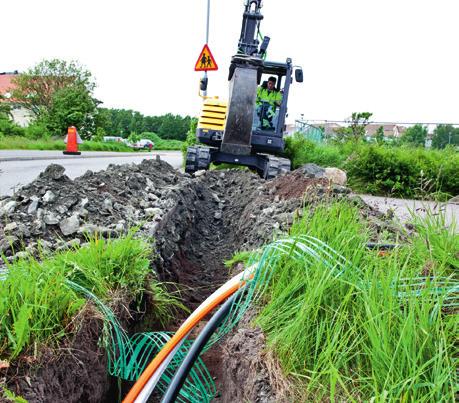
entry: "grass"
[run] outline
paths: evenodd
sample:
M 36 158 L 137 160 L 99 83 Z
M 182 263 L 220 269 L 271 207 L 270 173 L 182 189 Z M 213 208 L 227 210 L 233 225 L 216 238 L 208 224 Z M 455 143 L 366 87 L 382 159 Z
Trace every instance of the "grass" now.
M 115 240 L 107 240 L 95 238 L 90 239 L 88 246 L 77 250 L 69 250 L 44 259 L 40 262 L 32 258 L 21 260 L 9 265 L 7 274 L 0 284 L 0 316 L 2 320 L 0 331 L 0 358 L 9 360 L 13 359 L 28 348 L 42 344 L 53 345 L 68 333 L 72 320 L 87 301 L 66 285 L 68 280 L 72 281 L 92 292 L 105 303 L 109 303 L 111 296 L 115 293 L 127 296 L 131 301 L 139 300 L 144 293 L 151 293 L 160 320 L 164 321 L 175 307 L 179 307 L 177 300 L 166 292 L 164 287 L 152 277 L 148 259 L 152 249 L 143 241 L 134 238 L 132 233 Z
M 167 139 L 163 139 L 156 134 L 156 133 L 149 132 L 145 132 L 140 135 L 142 139 L 148 139 L 154 142 L 154 149 L 157 150 L 181 150 L 183 146 L 184 142 L 183 141 Z
M 65 149 L 65 145 L 62 139 L 55 139 L 51 138 L 35 140 L 20 136 L 5 136 L 0 138 L 0 149 L 9 150 L 63 150 Z M 106 142 L 86 141 L 79 145 L 79 151 L 107 151 L 130 152 L 134 150 L 121 143 L 113 142 Z
M 60 151 L 65 149 L 65 145 L 62 139 L 52 139 L 54 138 L 35 140 L 20 136 L 4 136 L 0 138 L 0 150 L 58 150 Z M 102 142 L 85 140 L 82 144 L 79 145 L 79 151 L 98 151 L 121 152 L 137 152 L 140 150 L 135 150 L 120 142 Z M 163 140 L 158 137 L 158 141 L 154 140 L 155 145 L 154 150 L 180 150 L 182 146 L 182 142 L 177 140 Z
M 318 207 L 314 213 L 308 213 L 290 229 L 292 235 L 308 234 L 324 241 L 345 257 L 352 265 L 339 277 L 324 264 L 312 266 L 306 262 L 296 263 L 287 258 L 275 273 L 257 320 L 266 335 L 268 347 L 278 358 L 284 371 L 297 386 L 298 401 L 398 401 L 409 402 L 454 401 L 457 390 L 456 368 L 457 358 L 457 334 L 458 316 L 437 308 L 437 304 L 442 302 L 442 297 L 433 295 L 440 287 L 439 276 L 446 276 L 456 281 L 459 267 L 459 238 L 453 229 L 446 229 L 438 219 L 416 222 L 417 234 L 407 243 L 385 256 L 366 249 L 365 244 L 370 238 L 370 231 L 356 208 L 341 202 Z M 406 287 L 426 274 L 428 266 L 428 274 L 422 287 Z M 418 293 L 410 292 L 404 295 L 402 291 L 417 289 Z

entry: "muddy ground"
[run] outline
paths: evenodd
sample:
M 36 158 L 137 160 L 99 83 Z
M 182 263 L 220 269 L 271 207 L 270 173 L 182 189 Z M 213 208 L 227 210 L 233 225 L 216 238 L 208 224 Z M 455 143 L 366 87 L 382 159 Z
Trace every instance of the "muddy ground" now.
M 140 228 L 137 235 L 150 239 L 155 243 L 156 254 L 152 258 L 152 268 L 162 280 L 176 282 L 181 289 L 185 303 L 191 310 L 227 279 L 229 274 L 223 263 L 237 251 L 257 248 L 287 232 L 295 217 L 301 215 L 303 207 L 313 208 L 316 203 L 327 198 L 348 198 L 360 207 L 363 215 L 380 227 L 389 225 L 378 212 L 369 207 L 345 187 L 331 184 L 326 178 L 307 175 L 301 169 L 271 181 L 265 181 L 249 171 L 229 170 L 202 172 L 194 176 L 179 173 L 163 161 L 144 160 L 140 165 L 109 166 L 107 170 L 96 173 L 90 172 L 74 180 L 68 179 L 62 167 L 52 164 L 35 181 L 21 189 L 13 197 L 0 200 L 0 250 L 10 262 L 27 254 L 38 254 L 38 250 L 53 251 L 85 243 L 88 235 L 95 233 L 113 237 L 123 234 L 133 225 Z M 98 315 L 88 315 L 79 324 L 72 339 L 66 341 L 58 352 L 45 352 L 33 361 L 27 353 L 9 368 L 0 372 L 10 389 L 32 402 L 62 401 L 73 402 L 100 402 L 107 398 L 112 381 L 107 376 L 105 354 L 98 344 L 102 323 Z M 273 384 L 264 354 L 264 340 L 260 330 L 241 325 L 214 354 L 208 354 L 206 359 L 214 373 L 223 401 L 280 401 L 279 388 Z M 221 364 L 221 356 L 225 354 L 225 369 Z M 180 317 L 171 327 L 178 326 Z M 228 355 L 229 350 L 240 353 Z

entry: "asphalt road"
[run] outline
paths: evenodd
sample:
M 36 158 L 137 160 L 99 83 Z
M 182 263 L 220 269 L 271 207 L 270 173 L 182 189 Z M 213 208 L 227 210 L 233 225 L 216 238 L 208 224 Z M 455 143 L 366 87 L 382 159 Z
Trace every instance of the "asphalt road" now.
M 66 174 L 72 179 L 82 175 L 88 170 L 97 171 L 105 169 L 110 164 L 140 163 L 144 159 L 152 159 L 159 155 L 161 159 L 169 163 L 175 168 L 181 167 L 182 163 L 182 154 L 178 151 L 166 151 L 135 153 L 91 152 L 84 152 L 79 156 L 67 156 L 58 151 L 12 150 L 0 150 L 0 195 L 12 195 L 16 189 L 32 181 L 50 164 L 54 163 L 62 165 L 66 168 Z
M 403 223 L 412 220 L 413 215 L 424 219 L 429 214 L 432 216 L 443 217 L 445 226 L 449 226 L 454 223 L 456 233 L 459 233 L 459 205 L 452 203 L 440 203 L 428 201 L 390 198 L 366 195 L 360 195 L 366 203 L 384 213 L 391 210 L 396 218 Z

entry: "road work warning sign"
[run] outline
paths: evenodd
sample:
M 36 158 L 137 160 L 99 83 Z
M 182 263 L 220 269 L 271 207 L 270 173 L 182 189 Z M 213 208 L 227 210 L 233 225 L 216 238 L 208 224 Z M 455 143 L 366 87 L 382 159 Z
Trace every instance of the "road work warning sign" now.
M 207 71 L 218 70 L 218 67 L 214 58 L 207 44 L 205 44 L 195 65 L 195 71 Z

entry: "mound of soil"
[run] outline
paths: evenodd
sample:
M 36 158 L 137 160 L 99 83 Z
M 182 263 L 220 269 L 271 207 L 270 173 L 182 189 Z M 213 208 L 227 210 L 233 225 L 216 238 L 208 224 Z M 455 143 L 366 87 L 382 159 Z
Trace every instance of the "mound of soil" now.
M 27 352 L 14 361 L 8 369 L 4 369 L 0 372 L 6 379 L 8 388 L 29 402 L 99 402 L 103 400 L 109 390 L 110 382 L 107 370 L 107 360 L 105 352 L 98 342 L 103 326 L 103 322 L 95 308 L 88 304 L 75 321 L 73 329 L 69 329 L 69 333 L 75 332 L 72 336 L 66 339 L 58 349 L 43 348 L 39 352 L 39 356 L 35 357 Z

